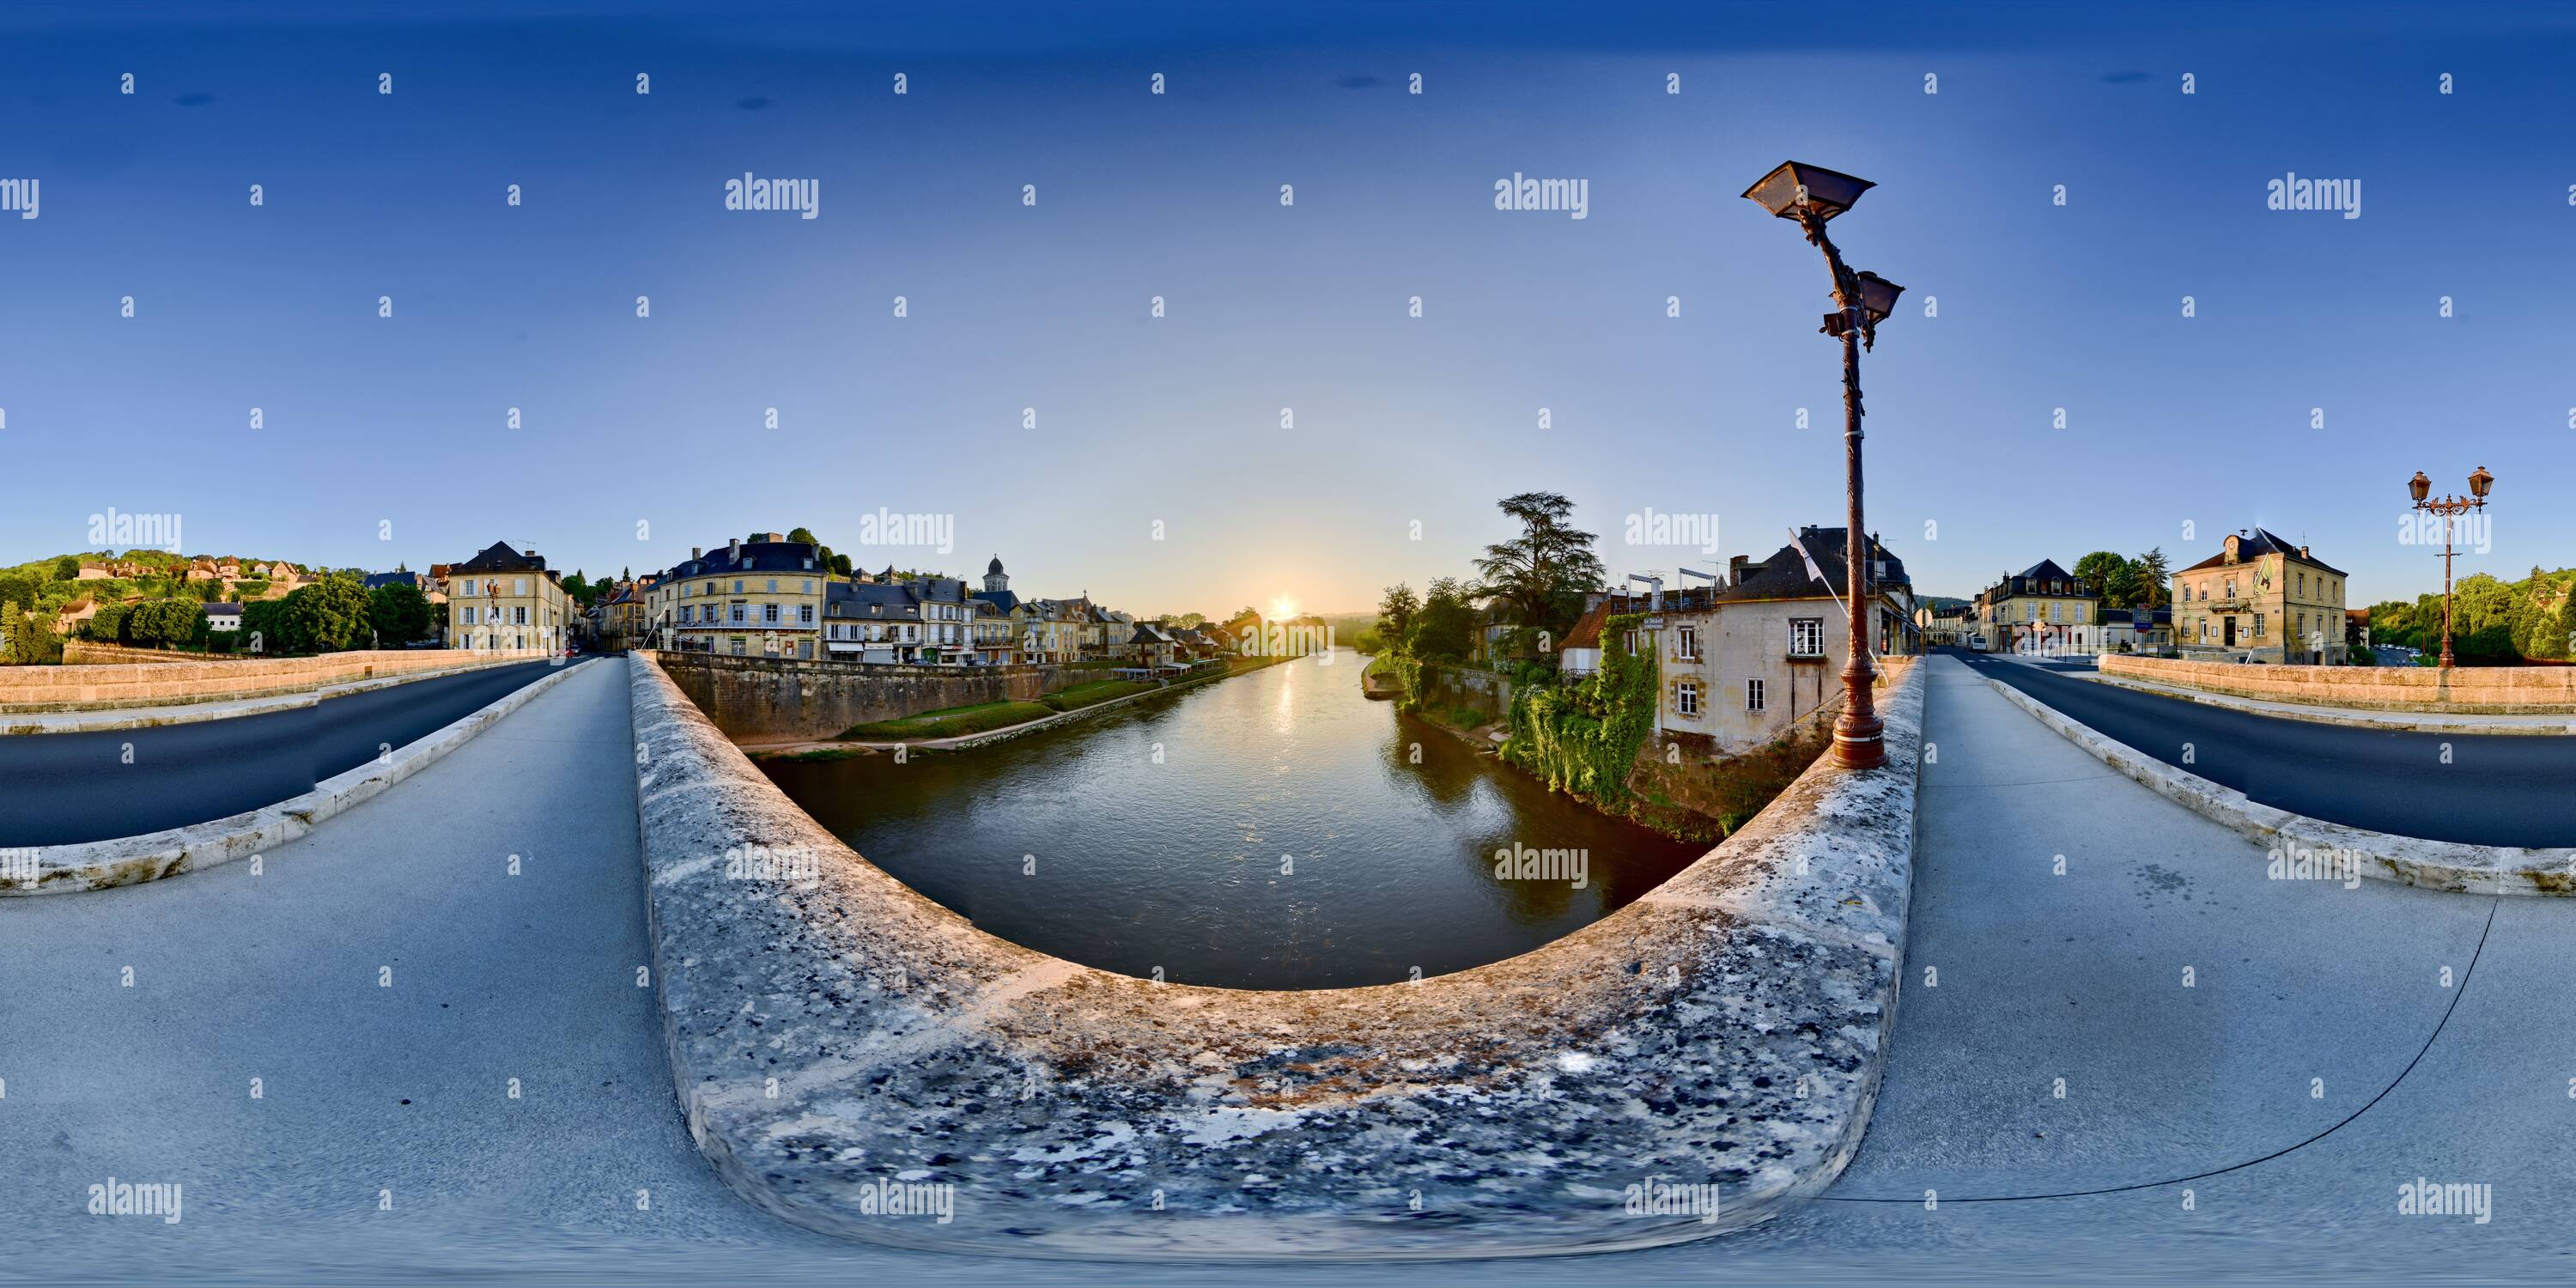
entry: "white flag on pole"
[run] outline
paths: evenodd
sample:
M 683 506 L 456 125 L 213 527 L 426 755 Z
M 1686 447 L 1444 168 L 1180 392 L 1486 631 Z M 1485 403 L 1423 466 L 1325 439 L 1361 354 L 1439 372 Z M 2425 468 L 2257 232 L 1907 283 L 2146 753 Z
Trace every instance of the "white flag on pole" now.
M 1827 580 L 1810 552 L 1802 545 L 1795 529 L 1789 531 L 1789 543 L 1796 550 L 1802 559 L 1812 579 L 1821 582 Z

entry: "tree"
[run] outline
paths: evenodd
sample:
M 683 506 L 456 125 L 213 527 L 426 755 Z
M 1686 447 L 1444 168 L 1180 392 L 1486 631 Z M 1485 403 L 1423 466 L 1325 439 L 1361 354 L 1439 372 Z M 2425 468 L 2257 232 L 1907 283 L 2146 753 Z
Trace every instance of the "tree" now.
M 257 601 L 246 604 L 238 634 L 241 649 L 258 653 L 287 653 L 303 651 L 301 644 L 292 638 L 290 617 L 286 599 Z
M 2078 580 L 2088 586 L 2092 593 L 2102 600 L 2105 608 L 2128 608 L 2136 574 L 2131 562 L 2115 552 L 2098 550 L 2078 559 L 2073 571 Z
M 1379 605 L 1377 627 L 1379 638 L 1387 645 L 1401 650 L 1409 642 L 1414 622 L 1422 606 L 1421 601 L 1406 582 L 1386 589 Z
M 2169 559 L 2158 546 L 2136 557 L 2134 565 L 2135 577 L 2145 594 L 2144 605 L 2150 609 L 2164 605 L 2170 577 Z
M 71 581 L 77 579 L 80 563 L 77 557 L 66 555 L 53 561 L 53 579 L 59 581 Z
M 370 638 L 369 596 L 357 579 L 335 575 L 300 588 L 285 597 L 286 612 L 282 626 L 297 651 L 325 652 L 341 651 L 361 646 Z
M 0 641 L 0 664 L 21 665 L 49 665 L 61 662 L 62 648 L 50 614 L 23 610 L 18 603 L 0 603 L 0 633 L 5 633 L 5 641 Z
M 380 647 L 400 647 L 428 636 L 432 620 L 431 605 L 417 587 L 407 582 L 395 582 L 377 588 L 370 597 L 368 619 Z
M 110 643 L 121 642 L 123 630 L 131 611 L 127 604 L 104 602 L 99 604 L 93 615 L 81 623 L 78 629 L 79 636 L 87 640 Z
M 1497 507 L 1523 525 L 1519 537 L 1487 546 L 1486 554 L 1474 562 L 1484 583 L 1475 593 L 1507 602 L 1518 625 L 1562 636 L 1582 612 L 1584 595 L 1600 586 L 1606 575 L 1601 559 L 1592 550 L 1595 535 L 1569 526 L 1573 504 L 1559 493 L 1526 492 L 1501 499 Z
M 1431 581 L 1415 620 L 1406 652 L 1417 659 L 1457 661 L 1466 658 L 1472 650 L 1478 616 L 1472 587 L 1455 578 L 1443 577 Z
M 124 628 L 125 638 L 138 647 L 166 648 L 173 644 L 194 642 L 203 613 L 202 600 L 169 598 L 147 601 L 133 606 Z

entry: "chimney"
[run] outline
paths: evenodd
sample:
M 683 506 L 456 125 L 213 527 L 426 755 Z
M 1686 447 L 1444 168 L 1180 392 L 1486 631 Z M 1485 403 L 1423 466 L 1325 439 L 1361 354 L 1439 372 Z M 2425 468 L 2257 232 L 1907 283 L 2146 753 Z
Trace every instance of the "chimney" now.
M 1737 555 L 1730 558 L 1728 573 L 1728 585 L 1732 587 L 1742 585 L 1750 560 L 1749 556 Z
M 2297 548 L 2299 556 L 2303 559 L 2309 558 L 2309 547 L 2304 544 Z
M 763 539 L 771 543 L 779 543 L 784 542 L 785 538 L 783 534 L 772 532 L 763 534 Z
M 694 561 L 702 559 L 703 555 L 703 549 L 699 547 L 692 547 L 691 559 Z
M 739 538 L 730 540 L 729 549 L 729 559 L 733 562 L 739 563 L 741 542 Z

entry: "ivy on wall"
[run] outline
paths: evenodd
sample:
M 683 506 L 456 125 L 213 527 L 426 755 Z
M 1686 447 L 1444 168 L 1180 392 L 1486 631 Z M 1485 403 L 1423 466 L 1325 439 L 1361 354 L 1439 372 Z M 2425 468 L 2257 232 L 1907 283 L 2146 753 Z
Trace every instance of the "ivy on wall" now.
M 1601 669 L 1571 685 L 1527 687 L 1516 692 L 1511 708 L 1509 737 L 1502 749 L 1503 758 L 1540 776 L 1552 789 L 1563 790 L 1604 807 L 1624 805 L 1630 794 L 1625 782 L 1654 721 L 1659 669 L 1656 657 L 1632 654 L 1623 647 L 1627 634 L 1643 621 L 1643 613 L 1609 617 L 1603 624 Z
M 1419 660 L 1407 654 L 1387 654 L 1371 666 L 1384 665 L 1386 673 L 1391 674 L 1396 684 L 1398 710 L 1405 712 L 1416 712 L 1422 709 L 1425 698 L 1426 669 Z

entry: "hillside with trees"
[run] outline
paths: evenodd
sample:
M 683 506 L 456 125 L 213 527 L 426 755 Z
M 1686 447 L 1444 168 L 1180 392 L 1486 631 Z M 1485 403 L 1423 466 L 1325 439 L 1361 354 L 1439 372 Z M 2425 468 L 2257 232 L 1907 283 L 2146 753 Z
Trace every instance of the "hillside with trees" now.
M 2567 568 L 2547 573 L 2536 566 L 2521 580 L 2506 582 L 2483 572 L 2455 581 L 2452 602 L 2454 651 L 2461 662 L 2479 664 L 2556 663 L 2570 660 L 2569 640 L 2576 630 L 2576 571 Z M 2421 595 L 2412 603 L 2388 599 L 2368 608 L 2372 643 L 2417 647 L 2431 665 L 2441 648 L 2443 597 L 2434 592 Z

